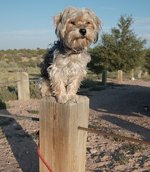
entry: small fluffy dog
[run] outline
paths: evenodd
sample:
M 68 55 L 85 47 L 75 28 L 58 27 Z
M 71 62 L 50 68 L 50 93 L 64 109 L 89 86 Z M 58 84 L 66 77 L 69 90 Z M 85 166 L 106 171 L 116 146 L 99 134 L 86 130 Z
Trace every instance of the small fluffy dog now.
M 41 84 L 41 90 L 42 96 L 48 96 L 50 95 L 56 97 L 57 102 L 61 103 L 65 103 L 71 100 L 72 101 L 76 102 L 78 98 L 76 94 L 81 82 L 86 75 L 86 67 L 88 62 L 90 62 L 90 56 L 87 52 L 87 48 L 93 43 L 97 43 L 100 25 L 100 19 L 95 15 L 95 13 L 88 9 L 68 8 L 58 15 L 54 17 L 54 22 L 56 26 L 56 30 L 55 31 L 58 38 L 58 41 L 54 43 L 54 46 L 49 50 L 45 56 L 41 69 L 41 77 L 42 75 Z

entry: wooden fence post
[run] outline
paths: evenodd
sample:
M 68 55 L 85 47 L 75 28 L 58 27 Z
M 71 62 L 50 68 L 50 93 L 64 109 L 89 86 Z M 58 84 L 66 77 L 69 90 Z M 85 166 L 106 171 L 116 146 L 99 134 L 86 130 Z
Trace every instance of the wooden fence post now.
M 122 70 L 118 70 L 117 73 L 117 78 L 118 82 L 122 82 L 123 80 L 123 71 Z
M 135 80 L 134 73 L 134 69 L 132 69 L 131 72 L 131 80 Z
M 29 77 L 27 72 L 17 72 L 17 83 L 18 95 L 18 99 L 21 100 L 29 100 L 30 98 L 29 82 Z
M 45 98 L 41 101 L 40 114 L 40 151 L 46 162 L 50 165 L 54 172 L 85 172 L 86 150 L 87 132 L 79 130 L 77 126 L 88 127 L 89 105 L 89 99 L 84 96 L 80 96 L 77 103 L 71 103 L 61 104 L 57 103 L 51 98 Z M 49 172 L 45 166 L 41 160 L 40 162 L 40 172 Z
M 107 70 L 103 70 L 102 73 L 102 85 L 105 86 L 106 86 L 107 82 Z
M 139 70 L 138 73 L 138 79 L 141 79 L 142 77 L 142 70 Z

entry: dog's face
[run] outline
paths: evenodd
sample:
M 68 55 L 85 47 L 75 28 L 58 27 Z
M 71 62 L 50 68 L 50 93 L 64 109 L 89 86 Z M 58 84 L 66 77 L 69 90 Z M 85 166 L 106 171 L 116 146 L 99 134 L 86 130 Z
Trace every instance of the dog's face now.
M 56 26 L 56 34 L 61 41 L 68 47 L 71 49 L 78 50 L 86 49 L 91 43 L 95 43 L 98 39 L 99 28 L 100 26 L 100 21 L 96 15 L 91 10 L 87 9 L 68 8 L 58 15 L 54 17 L 54 21 Z

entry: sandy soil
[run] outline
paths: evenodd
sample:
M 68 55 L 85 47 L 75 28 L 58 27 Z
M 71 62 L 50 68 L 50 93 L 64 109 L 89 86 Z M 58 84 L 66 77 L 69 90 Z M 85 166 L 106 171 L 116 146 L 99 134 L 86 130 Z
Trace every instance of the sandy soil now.
M 114 85 L 101 91 L 86 91 L 82 92 L 90 98 L 90 107 L 89 126 L 106 132 L 118 134 L 124 136 L 150 141 L 150 82 L 138 81 L 127 81 L 119 85 Z M 150 172 L 150 145 L 147 145 L 129 142 L 121 139 L 105 136 L 93 134 L 88 134 L 87 145 L 87 155 L 86 172 Z M 24 119 L 16 120 L 0 117 L 0 172 L 39 172 L 37 150 L 39 123 L 35 121 Z M 7 110 L 1 110 L 0 114 L 6 114 L 10 115 L 15 114 L 33 116 L 38 116 L 39 106 L 40 100 L 32 100 L 28 101 L 9 101 Z

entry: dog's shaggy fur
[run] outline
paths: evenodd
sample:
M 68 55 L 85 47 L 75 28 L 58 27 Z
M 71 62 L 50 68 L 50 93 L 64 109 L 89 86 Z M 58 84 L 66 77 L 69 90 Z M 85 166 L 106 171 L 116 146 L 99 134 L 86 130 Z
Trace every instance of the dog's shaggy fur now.
M 46 96 L 50 95 L 55 96 L 59 103 L 65 103 L 70 100 L 77 101 L 78 97 L 76 94 L 80 85 L 80 83 L 86 75 L 86 67 L 88 62 L 90 62 L 90 56 L 87 52 L 87 48 L 89 47 L 91 43 L 95 43 L 98 39 L 99 28 L 100 26 L 100 21 L 96 15 L 90 9 L 67 8 L 63 12 L 53 18 L 56 26 L 56 34 L 58 38 L 58 41 L 54 43 L 54 45 L 48 52 L 44 57 L 44 61 L 42 65 L 41 72 L 42 77 L 41 82 L 41 90 L 42 96 Z

